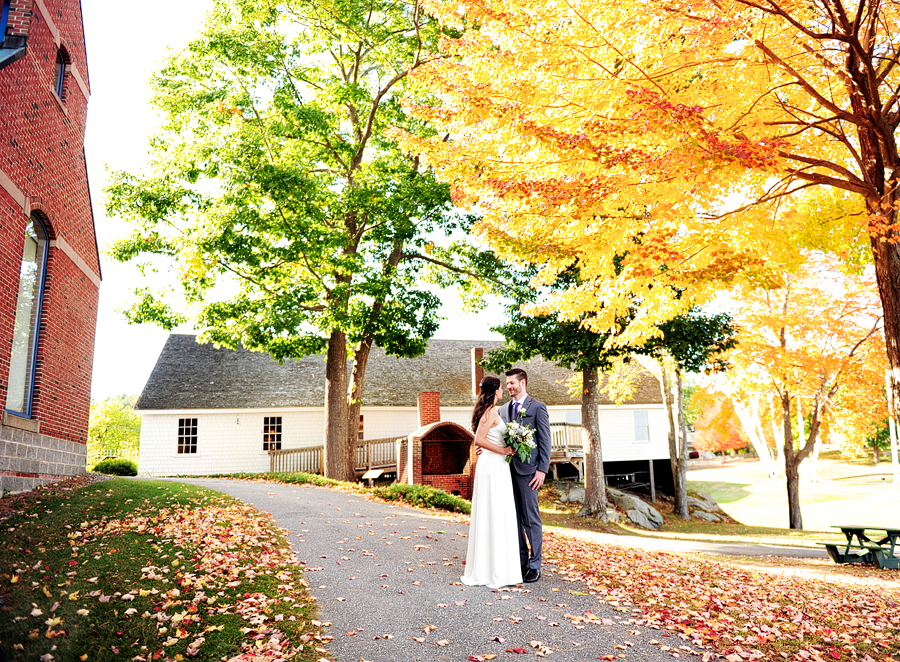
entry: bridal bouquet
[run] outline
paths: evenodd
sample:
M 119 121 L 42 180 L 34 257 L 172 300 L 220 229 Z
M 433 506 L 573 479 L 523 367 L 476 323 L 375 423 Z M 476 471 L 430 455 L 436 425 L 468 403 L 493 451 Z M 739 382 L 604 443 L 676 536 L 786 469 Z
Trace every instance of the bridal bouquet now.
M 529 458 L 533 449 L 537 447 L 534 438 L 535 429 L 524 425 L 522 421 L 527 412 L 525 408 L 520 408 L 518 415 L 519 421 L 510 421 L 507 425 L 504 435 L 504 441 L 507 446 L 511 446 L 522 462 L 526 462 Z M 506 463 L 512 463 L 513 454 L 506 456 Z

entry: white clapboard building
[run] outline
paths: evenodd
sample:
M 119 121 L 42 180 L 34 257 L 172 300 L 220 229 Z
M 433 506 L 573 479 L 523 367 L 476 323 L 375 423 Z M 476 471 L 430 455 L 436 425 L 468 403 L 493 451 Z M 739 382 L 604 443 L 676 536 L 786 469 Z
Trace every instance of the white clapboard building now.
M 210 344 L 200 344 L 194 335 L 170 334 L 135 408 L 142 418 L 139 469 L 141 475 L 160 476 L 269 471 L 270 451 L 322 446 L 324 434 L 324 404 L 325 362 L 323 354 L 278 363 L 266 353 L 215 348 Z M 430 340 L 426 354 L 413 359 L 397 359 L 374 347 L 368 361 L 359 428 L 360 440 L 407 436 L 419 427 L 416 396 L 423 392 L 440 392 L 440 418 L 470 428 L 475 388 L 483 374 L 473 359 L 503 345 L 495 341 Z M 669 475 L 666 415 L 657 380 L 645 372 L 632 401 L 619 406 L 604 400 L 599 409 L 604 464 L 608 475 L 646 472 L 650 461 L 656 466 L 656 480 Z M 551 423 L 581 424 L 581 403 L 569 395 L 566 382 L 573 372 L 538 357 L 521 365 L 529 374 L 528 393 L 548 405 Z

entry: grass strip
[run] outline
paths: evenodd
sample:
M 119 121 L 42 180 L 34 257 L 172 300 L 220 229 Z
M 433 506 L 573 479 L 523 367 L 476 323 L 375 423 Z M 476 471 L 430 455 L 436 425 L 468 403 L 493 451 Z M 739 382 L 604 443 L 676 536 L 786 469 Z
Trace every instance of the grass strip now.
M 322 658 L 329 637 L 323 636 L 300 564 L 292 554 L 283 533 L 269 516 L 225 495 L 185 484 L 114 479 L 71 492 L 32 497 L 28 508 L 4 521 L 0 562 L 0 660 L 163 661 L 260 659 L 310 661 Z
M 299 472 L 295 473 L 268 472 L 256 473 L 240 472 L 242 473 L 216 474 L 206 477 L 272 482 L 287 484 L 305 484 L 342 490 L 363 495 L 369 495 L 386 501 L 406 503 L 413 506 L 435 508 L 448 511 L 469 514 L 471 510 L 470 501 L 429 486 L 397 483 L 369 488 L 357 483 L 340 481 L 326 478 L 320 475 Z

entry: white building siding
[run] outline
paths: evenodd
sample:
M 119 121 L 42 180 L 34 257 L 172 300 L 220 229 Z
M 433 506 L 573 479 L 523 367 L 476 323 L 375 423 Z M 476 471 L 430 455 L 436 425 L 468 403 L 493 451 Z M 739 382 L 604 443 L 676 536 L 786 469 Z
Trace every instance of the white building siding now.
M 139 471 L 142 475 L 198 475 L 239 472 L 263 472 L 269 470 L 269 456 L 263 449 L 263 421 L 266 416 L 282 416 L 282 449 L 321 446 L 324 435 L 323 408 L 233 410 L 140 411 L 142 417 Z M 665 412 L 661 405 L 651 406 L 600 407 L 600 424 L 603 458 L 606 462 L 668 458 L 667 428 Z M 364 418 L 364 439 L 406 436 L 418 427 L 418 414 L 415 407 L 364 407 L 361 411 Z M 179 418 L 198 418 L 197 453 L 177 454 Z M 471 407 L 442 407 L 441 420 L 456 422 L 467 429 L 471 426 Z M 548 408 L 551 422 L 577 422 L 580 418 L 580 405 Z M 635 441 L 634 410 L 648 411 L 649 441 Z
M 265 416 L 282 416 L 282 448 L 295 448 L 320 445 L 323 435 L 322 410 L 297 410 L 187 411 L 172 413 L 141 413 L 142 418 L 139 471 L 142 475 L 202 475 L 216 473 L 269 471 L 269 456 L 263 449 L 263 424 Z M 178 426 L 180 418 L 197 418 L 197 453 L 178 454 Z

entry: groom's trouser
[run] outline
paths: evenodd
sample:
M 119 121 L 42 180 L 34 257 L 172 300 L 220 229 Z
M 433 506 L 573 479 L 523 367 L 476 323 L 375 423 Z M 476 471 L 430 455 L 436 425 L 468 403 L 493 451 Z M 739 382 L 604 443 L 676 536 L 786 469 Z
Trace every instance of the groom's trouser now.
M 512 469 L 513 488 L 519 536 L 519 543 L 521 567 L 529 567 L 539 571 L 541 567 L 542 527 L 538 502 L 538 492 L 529 486 L 529 482 L 534 478 L 534 474 L 522 475 Z M 529 543 L 531 550 L 531 555 L 529 560 Z

